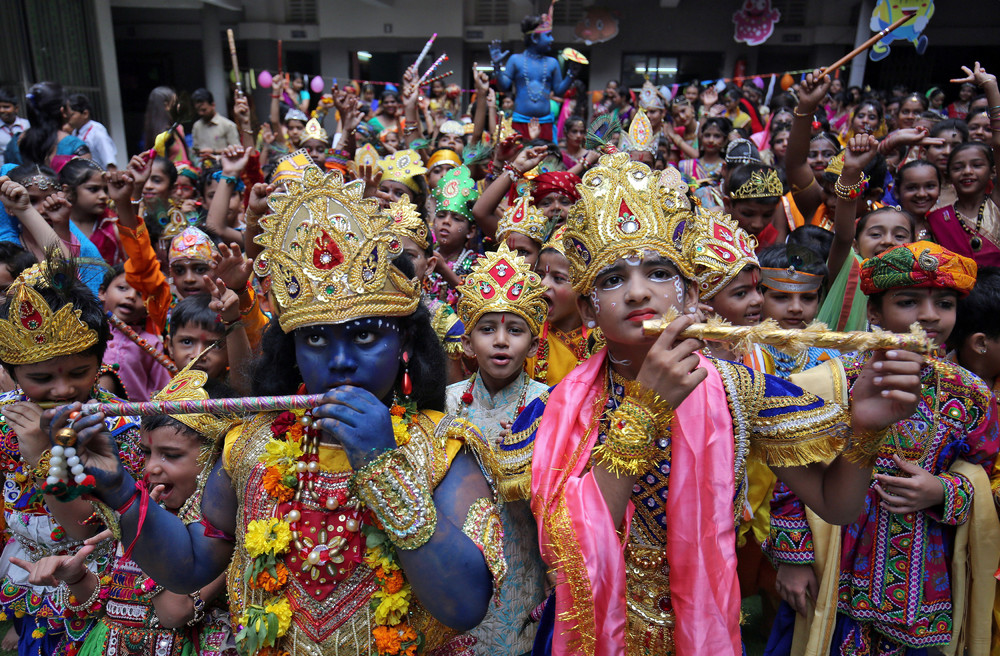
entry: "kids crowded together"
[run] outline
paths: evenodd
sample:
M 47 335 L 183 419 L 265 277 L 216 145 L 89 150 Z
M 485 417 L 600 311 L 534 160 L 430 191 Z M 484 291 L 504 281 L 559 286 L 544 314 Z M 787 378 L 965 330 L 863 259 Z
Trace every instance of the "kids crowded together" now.
M 48 81 L 0 93 L 0 293 L 0 452 L 4 481 L 4 554 L 0 560 L 3 649 L 20 656 L 647 655 L 741 655 L 754 634 L 765 654 L 832 656 L 1000 655 L 1000 428 L 995 391 L 1000 383 L 1000 87 L 977 61 L 931 89 L 847 89 L 838 74 L 816 71 L 768 99 L 753 78 L 724 85 L 586 89 L 575 70 L 531 59 L 551 43 L 551 25 L 541 17 L 525 20 L 525 50 L 491 75 L 475 67 L 472 93 L 421 79 L 416 66 L 382 89 L 353 82 L 310 97 L 301 75 L 274 76 L 269 106 L 253 108 L 237 89 L 230 100 L 193 90 L 194 124 L 179 122 L 178 89 L 152 90 L 139 152 L 121 157 L 87 97 Z

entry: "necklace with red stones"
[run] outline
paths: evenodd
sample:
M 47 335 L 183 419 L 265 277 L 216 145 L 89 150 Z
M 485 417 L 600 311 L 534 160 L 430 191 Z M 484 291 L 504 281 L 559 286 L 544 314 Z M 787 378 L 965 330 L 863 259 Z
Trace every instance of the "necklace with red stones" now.
M 470 377 L 468 386 L 461 397 L 462 406 L 458 410 L 458 416 L 465 416 L 474 399 L 473 390 L 477 379 L 478 371 Z M 522 413 L 525 407 L 527 393 L 530 381 L 530 379 L 526 374 L 522 372 L 524 378 L 516 411 L 515 418 Z

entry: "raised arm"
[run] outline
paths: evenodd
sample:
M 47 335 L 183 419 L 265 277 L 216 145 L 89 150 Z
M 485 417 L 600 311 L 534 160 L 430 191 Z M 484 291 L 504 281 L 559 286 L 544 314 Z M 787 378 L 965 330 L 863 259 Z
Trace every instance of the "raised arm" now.
M 800 190 L 792 193 L 802 216 L 811 216 L 823 201 L 822 190 L 815 182 L 815 177 L 807 162 L 808 153 L 811 140 L 813 116 L 829 89 L 832 80 L 827 76 L 819 77 L 820 70 L 807 75 L 801 86 L 798 104 L 794 109 L 786 156 L 786 173 L 793 190 Z
M 503 59 L 507 57 L 510 51 L 501 51 L 500 40 L 494 40 L 489 47 L 489 51 L 494 69 L 494 74 L 498 83 L 498 87 L 503 91 L 509 90 L 511 86 L 513 77 L 516 73 L 514 70 L 507 70 L 507 67 L 503 66 Z M 516 56 L 508 60 L 508 66 L 514 66 Z
M 7 176 L 0 176 L 0 199 L 8 213 L 18 219 L 23 227 L 44 251 L 54 247 L 58 248 L 66 258 L 70 255 L 64 244 L 55 231 L 32 205 L 26 188 L 22 185 L 13 181 Z
M 227 242 L 243 243 L 244 233 L 231 227 L 227 221 L 230 202 L 232 195 L 238 193 L 235 188 L 240 185 L 240 176 L 248 161 L 252 151 L 241 146 L 228 146 L 223 150 L 220 158 L 222 166 L 221 176 L 207 214 L 206 225 Z
M 479 70 L 479 63 L 474 63 L 472 75 L 476 93 L 476 99 L 474 119 L 474 126 L 471 143 L 475 144 L 479 144 L 486 126 L 489 91 L 489 76 L 484 72 Z
M 498 221 L 496 211 L 516 179 L 532 169 L 544 158 L 548 151 L 545 145 L 522 149 L 510 163 L 515 172 L 504 171 L 489 185 L 473 206 L 473 215 L 476 221 L 477 225 L 486 237 L 495 238 Z M 506 165 L 502 160 L 494 159 L 494 168 L 497 169 Z M 503 157 L 498 148 L 497 158 Z
M 834 218 L 834 238 L 828 259 L 829 281 L 835 280 L 849 256 L 855 236 L 855 226 L 859 203 L 864 203 L 864 192 L 859 189 L 857 198 L 850 199 L 838 196 Z M 864 168 L 876 157 L 878 143 L 873 136 L 865 134 L 853 136 L 846 148 L 844 167 L 839 179 L 839 188 L 853 188 L 860 183 Z
M 1000 161 L 1000 90 L 998 86 L 996 76 L 988 73 L 977 61 L 971 71 L 968 67 L 962 66 L 963 71 L 967 77 L 950 80 L 954 83 L 963 83 L 967 82 L 975 84 L 985 92 L 989 108 L 988 113 L 991 130 L 990 145 L 993 151 L 994 161 Z M 997 168 L 994 167 L 994 177 L 991 198 L 995 204 L 1000 205 L 1000 178 L 997 174 Z

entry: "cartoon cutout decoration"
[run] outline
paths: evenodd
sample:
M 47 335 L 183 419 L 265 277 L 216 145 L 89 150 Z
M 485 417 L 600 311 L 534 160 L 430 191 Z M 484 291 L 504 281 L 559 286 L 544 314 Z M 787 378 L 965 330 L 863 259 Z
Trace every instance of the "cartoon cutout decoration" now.
M 575 37 L 589 46 L 594 44 L 608 41 L 619 34 L 619 25 L 617 17 L 608 8 L 594 7 L 589 7 L 583 17 L 576 25 L 574 31 Z
M 781 16 L 779 10 L 772 8 L 770 0 L 744 0 L 739 10 L 732 15 L 735 26 L 734 40 L 738 42 L 744 42 L 751 46 L 761 45 L 772 35 L 775 23 L 779 21 Z
M 873 32 L 880 32 L 905 14 L 915 13 L 916 17 L 897 28 L 877 42 L 869 51 L 869 56 L 872 61 L 883 60 L 890 52 L 890 45 L 894 40 L 909 41 L 914 45 L 917 54 L 922 55 L 927 48 L 928 38 L 922 33 L 934 12 L 934 0 L 879 0 L 873 11 L 870 27 Z

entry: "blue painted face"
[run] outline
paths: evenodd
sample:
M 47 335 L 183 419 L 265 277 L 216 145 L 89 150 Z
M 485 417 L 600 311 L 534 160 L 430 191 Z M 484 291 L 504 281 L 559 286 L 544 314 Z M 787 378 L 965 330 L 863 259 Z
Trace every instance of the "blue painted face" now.
M 537 33 L 533 35 L 534 48 L 533 49 L 535 52 L 540 54 L 549 52 L 554 39 L 551 31 L 545 31 L 547 32 Z
M 348 384 L 363 388 L 381 399 L 387 399 L 391 394 L 402 364 L 404 338 L 398 319 L 371 317 L 338 324 L 325 324 L 299 328 L 293 332 L 296 360 L 308 393 L 313 394 L 324 393 L 333 388 Z

